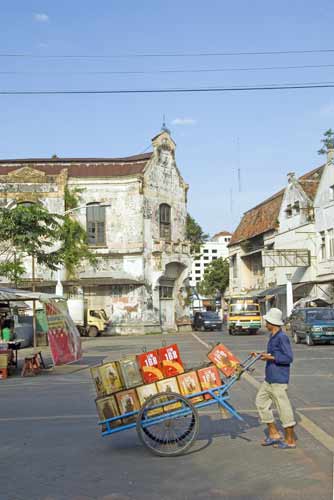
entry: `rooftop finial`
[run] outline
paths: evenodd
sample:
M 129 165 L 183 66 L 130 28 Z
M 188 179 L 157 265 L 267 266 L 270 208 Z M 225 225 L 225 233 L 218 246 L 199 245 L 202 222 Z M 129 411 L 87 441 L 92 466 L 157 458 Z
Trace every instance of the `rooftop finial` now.
M 164 132 L 168 132 L 166 133 L 170 134 L 170 130 L 168 129 L 166 125 L 165 114 L 163 114 L 163 121 L 161 130 Z

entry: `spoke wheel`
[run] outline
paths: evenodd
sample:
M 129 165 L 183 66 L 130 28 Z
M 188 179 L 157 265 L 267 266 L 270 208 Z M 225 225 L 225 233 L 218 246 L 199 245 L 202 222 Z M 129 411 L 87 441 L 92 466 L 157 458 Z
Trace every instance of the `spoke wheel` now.
M 199 418 L 197 410 L 189 400 L 179 394 L 169 392 L 154 395 L 145 402 L 138 415 L 137 420 L 137 433 L 142 443 L 154 454 L 160 456 L 176 456 L 185 453 L 192 445 L 198 435 L 199 427 Z

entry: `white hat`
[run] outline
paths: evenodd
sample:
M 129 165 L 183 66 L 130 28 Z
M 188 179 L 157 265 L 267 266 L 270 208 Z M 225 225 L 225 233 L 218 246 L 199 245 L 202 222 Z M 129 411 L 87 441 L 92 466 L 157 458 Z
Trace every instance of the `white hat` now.
M 282 319 L 282 312 L 280 309 L 276 308 L 271 308 L 268 313 L 264 317 L 265 321 L 276 326 L 280 326 L 284 325 L 284 323 Z

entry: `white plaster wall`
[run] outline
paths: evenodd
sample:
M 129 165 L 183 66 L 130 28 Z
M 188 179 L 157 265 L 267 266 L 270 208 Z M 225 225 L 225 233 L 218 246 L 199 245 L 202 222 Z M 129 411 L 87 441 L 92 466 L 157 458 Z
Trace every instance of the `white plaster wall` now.
M 334 185 L 334 165 L 330 154 L 323 173 L 315 200 L 315 230 L 317 233 L 316 243 L 317 243 L 318 271 L 318 278 L 321 280 L 327 280 L 334 279 L 334 259 L 330 257 L 328 235 L 327 231 L 334 228 L 334 206 L 333 191 L 329 188 Z M 322 261 L 320 247 L 321 241 L 320 232 L 325 232 L 326 242 L 326 259 Z
M 228 242 L 224 241 L 223 237 L 221 237 L 221 241 L 211 241 L 207 242 L 201 247 L 200 252 L 198 259 L 192 259 L 192 263 L 190 275 L 190 282 L 191 286 L 196 286 L 197 283 L 203 279 L 206 266 L 215 258 L 228 258 L 229 254 L 228 246 Z M 230 238 L 230 237 L 224 237 L 226 238 Z
M 141 251 L 143 247 L 143 225 L 142 220 L 143 200 L 140 192 L 140 184 L 138 179 L 119 179 L 115 178 L 99 179 L 87 179 L 71 178 L 69 181 L 69 187 L 84 189 L 81 195 L 82 206 L 83 205 L 95 202 L 111 205 L 106 208 L 106 249 L 113 252 L 128 253 Z M 76 212 L 75 215 L 83 226 L 86 227 L 86 208 Z
M 282 267 L 266 268 L 266 284 L 276 281 L 277 286 L 286 284 L 287 279 L 286 274 L 292 274 L 292 283 L 313 281 L 316 277 L 317 271 L 317 248 L 315 234 L 315 228 L 313 223 L 305 224 L 288 231 L 276 233 L 274 237 L 275 238 L 265 239 L 265 244 L 271 243 L 274 239 L 274 250 L 285 249 L 306 249 L 310 251 L 311 264 L 310 267 Z

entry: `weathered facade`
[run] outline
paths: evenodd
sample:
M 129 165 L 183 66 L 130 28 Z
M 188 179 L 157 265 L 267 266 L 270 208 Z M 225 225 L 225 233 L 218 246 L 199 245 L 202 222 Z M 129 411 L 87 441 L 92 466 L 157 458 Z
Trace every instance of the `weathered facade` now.
M 87 230 L 89 243 L 99 258 L 96 269 L 83 262 L 75 280 L 68 280 L 65 270 L 61 270 L 60 276 L 66 295 L 84 294 L 88 306 L 104 308 L 112 320 L 114 333 L 141 333 L 166 329 L 176 330 L 181 323 L 187 323 L 188 314 L 186 284 L 190 264 L 189 245 L 186 240 L 187 186 L 178 170 L 175 159 L 175 144 L 166 128 L 152 140 L 153 152 L 125 158 L 71 159 L 54 158 L 50 159 L 0 160 L 0 206 L 10 206 L 20 202 L 40 202 L 52 212 L 63 214 L 65 209 L 64 198 L 65 188 L 81 190 L 82 208 L 72 213 Z M 56 274 L 39 267 L 36 272 L 38 288 L 48 291 L 54 291 L 57 281 Z M 25 287 L 32 280 L 28 261 Z
M 324 166 L 320 166 L 297 179 L 293 173 L 288 173 L 288 182 L 286 188 L 245 213 L 238 227 L 234 233 L 229 246 L 231 264 L 230 271 L 230 295 L 248 294 L 258 297 L 263 305 L 263 311 L 274 305 L 281 308 L 285 313 L 289 307 L 287 303 L 287 284 L 293 286 L 293 298 L 294 302 L 311 294 L 316 294 L 318 274 L 318 252 L 315 215 L 316 197 L 319 185 L 322 180 Z

